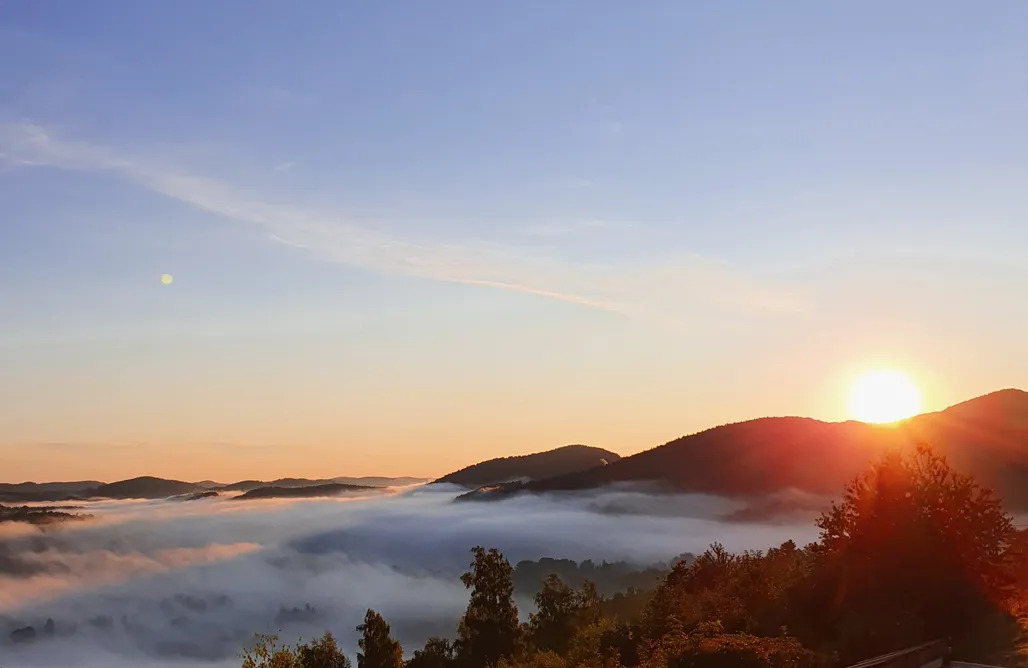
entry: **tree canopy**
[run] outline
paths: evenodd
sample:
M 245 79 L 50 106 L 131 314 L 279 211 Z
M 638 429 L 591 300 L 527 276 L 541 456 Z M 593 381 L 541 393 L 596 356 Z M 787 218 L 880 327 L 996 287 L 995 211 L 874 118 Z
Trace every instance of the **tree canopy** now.
M 519 640 L 518 610 L 513 599 L 513 569 L 505 557 L 494 548 L 487 550 L 480 546 L 472 549 L 473 560 L 469 565 L 470 570 L 461 576 L 461 581 L 471 593 L 467 609 L 458 626 L 457 655 L 462 664 L 469 666 L 494 666 L 501 658 L 514 656 Z
M 380 614 L 369 608 L 366 613 L 364 622 L 355 628 L 361 635 L 358 644 L 360 651 L 358 655 L 358 668 L 399 668 L 403 667 L 402 649 L 399 643 L 392 639 L 390 633 L 391 629 Z

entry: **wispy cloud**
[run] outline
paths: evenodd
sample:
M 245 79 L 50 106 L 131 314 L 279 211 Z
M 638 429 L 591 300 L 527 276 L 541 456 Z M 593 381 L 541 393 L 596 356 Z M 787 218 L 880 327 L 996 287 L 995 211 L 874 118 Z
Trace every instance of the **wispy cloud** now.
M 274 171 L 280 172 L 284 171 L 288 171 L 292 169 L 296 166 L 296 163 L 292 161 L 286 161 L 281 163 L 280 163 L 274 167 Z
M 218 180 L 189 173 L 153 159 L 132 156 L 102 145 L 59 138 L 41 126 L 29 124 L 0 125 L 0 151 L 8 162 L 73 170 L 107 172 L 196 208 L 261 228 L 272 240 L 306 250 L 327 260 L 378 271 L 521 292 L 617 312 L 676 320 L 687 318 L 696 307 L 752 313 L 794 311 L 802 308 L 803 297 L 790 287 L 773 285 L 722 263 L 690 254 L 680 254 L 658 266 L 631 267 L 564 262 L 534 254 L 528 249 L 486 242 L 448 243 L 401 237 L 342 217 L 294 206 L 268 202 Z M 592 221 L 571 226 L 603 226 L 607 223 Z M 560 233 L 554 225 L 548 234 Z

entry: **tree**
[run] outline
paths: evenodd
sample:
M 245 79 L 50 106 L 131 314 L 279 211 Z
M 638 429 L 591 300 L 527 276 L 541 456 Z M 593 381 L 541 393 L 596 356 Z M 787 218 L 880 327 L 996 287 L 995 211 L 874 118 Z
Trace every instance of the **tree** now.
M 565 654 L 576 628 L 584 623 L 587 611 L 598 612 L 602 599 L 593 583 L 586 581 L 580 591 L 576 591 L 563 582 L 558 575 L 551 574 L 544 580 L 542 588 L 535 596 L 536 612 L 530 615 L 528 626 L 531 641 L 537 650 L 555 652 L 561 655 Z
M 242 657 L 242 668 L 301 668 L 294 650 L 288 646 L 278 647 L 278 636 L 258 634 L 255 639 L 253 647 L 244 650 Z
M 434 637 L 427 640 L 424 649 L 414 651 L 412 658 L 406 662 L 406 668 L 452 668 L 454 661 L 454 648 L 447 639 Z
M 467 609 L 459 624 L 457 645 L 458 657 L 464 665 L 475 668 L 496 665 L 501 658 L 510 658 L 515 655 L 519 638 L 518 611 L 513 601 L 512 566 L 495 548 L 487 551 L 480 546 L 472 549 L 474 559 L 469 565 L 470 571 L 463 574 L 461 579 L 466 588 L 471 589 L 471 595 Z
M 551 574 L 544 580 L 543 587 L 534 597 L 537 611 L 530 615 L 529 626 L 532 642 L 538 650 L 556 652 L 562 655 L 566 650 L 576 624 L 576 617 L 580 611 L 580 602 L 577 593 L 562 581 L 557 575 Z
M 309 644 L 297 645 L 297 652 L 302 668 L 351 668 L 351 663 L 348 657 L 340 650 L 334 637 L 330 632 L 326 632 L 321 638 L 313 640 Z
M 358 668 L 399 668 L 403 666 L 401 645 L 390 637 L 390 627 L 380 615 L 372 609 L 368 609 L 363 624 L 357 626 L 356 630 L 362 634 L 358 642 L 359 649 L 358 658 Z
M 308 643 L 299 643 L 294 647 L 278 645 L 278 636 L 258 635 L 253 647 L 244 651 L 242 668 L 350 668 L 351 663 L 338 647 L 332 633 L 326 632 L 323 636 Z
M 911 456 L 892 450 L 848 486 L 842 500 L 819 518 L 820 540 L 814 547 L 816 565 L 811 594 L 812 615 L 836 628 L 845 658 L 861 658 L 933 638 L 958 636 L 1007 596 L 1010 579 L 1005 557 L 1015 535 L 1012 522 L 990 490 L 982 488 L 969 477 L 954 472 L 943 459 L 922 444 Z
M 641 664 L 645 668 L 813 668 L 818 664 L 816 655 L 803 647 L 796 639 L 787 637 L 761 637 L 744 634 L 726 633 L 718 622 L 707 622 L 700 625 L 690 634 L 674 633 L 664 637 L 655 646 L 648 648 L 647 655 Z

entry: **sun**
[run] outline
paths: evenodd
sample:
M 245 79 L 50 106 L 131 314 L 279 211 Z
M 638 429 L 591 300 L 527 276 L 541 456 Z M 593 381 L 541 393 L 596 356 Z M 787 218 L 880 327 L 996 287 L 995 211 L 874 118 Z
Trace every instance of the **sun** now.
M 902 420 L 918 414 L 922 411 L 922 400 L 919 390 L 909 377 L 899 371 L 882 369 L 865 372 L 855 380 L 850 389 L 848 411 L 851 418 L 864 422 L 882 424 Z

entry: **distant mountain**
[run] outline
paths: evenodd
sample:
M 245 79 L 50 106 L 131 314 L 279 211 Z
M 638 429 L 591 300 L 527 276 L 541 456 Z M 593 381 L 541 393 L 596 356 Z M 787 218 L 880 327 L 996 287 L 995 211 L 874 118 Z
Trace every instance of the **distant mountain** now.
M 340 477 L 325 479 L 285 478 L 270 481 L 246 480 L 230 484 L 210 487 L 219 491 L 248 491 L 264 487 L 278 487 L 283 488 L 308 487 L 322 485 L 335 484 L 382 487 L 404 486 L 423 483 L 428 481 L 427 479 L 406 477 L 345 477 Z
M 337 483 L 329 483 L 311 486 L 289 487 L 272 486 L 256 488 L 234 498 L 234 500 L 244 500 L 266 498 L 308 498 L 334 496 L 348 492 L 384 491 L 382 487 L 352 485 Z
M 331 479 L 336 483 L 380 487 L 396 487 L 422 484 L 430 481 L 426 478 L 402 477 L 384 477 L 367 476 L 363 477 L 339 477 Z
M 58 501 L 72 498 L 104 484 L 97 481 L 77 481 L 75 482 L 57 482 L 37 483 L 33 482 L 13 483 L 0 483 L 0 501 L 13 502 L 37 502 Z
M 102 485 L 90 491 L 89 496 L 102 498 L 123 499 L 133 498 L 154 499 L 190 494 L 206 490 L 194 483 L 159 478 L 148 476 L 144 476 Z
M 72 482 L 51 482 L 37 483 L 33 482 L 13 483 L 0 483 L 0 493 L 13 492 L 26 492 L 49 493 L 54 492 L 59 493 L 72 494 L 101 486 L 104 483 L 97 481 L 76 481 Z
M 569 445 L 552 450 L 526 455 L 492 459 L 467 467 L 442 477 L 434 482 L 455 484 L 471 488 L 517 480 L 537 480 L 579 472 L 606 465 L 621 460 L 621 455 L 599 448 L 582 445 Z
M 302 478 L 284 478 L 272 481 L 247 480 L 227 485 L 208 480 L 197 482 L 187 482 L 146 476 L 109 483 L 90 481 L 33 483 L 0 483 L 0 502 L 26 503 L 31 502 L 50 502 L 92 498 L 112 498 L 116 499 L 137 498 L 153 499 L 197 495 L 196 499 L 217 496 L 218 492 L 245 492 L 266 487 L 295 488 L 337 484 L 364 487 L 385 487 L 404 486 L 423 483 L 428 479 L 405 477 L 340 477 L 328 479 L 309 480 Z
M 829 423 L 800 417 L 762 418 L 708 429 L 604 466 L 476 493 L 473 498 L 492 498 L 523 491 L 566 491 L 586 489 L 619 482 L 650 481 L 674 490 L 743 497 L 793 490 L 834 496 L 876 456 L 888 447 L 912 447 L 923 441 L 945 456 L 957 470 L 973 475 L 981 482 L 993 487 L 1011 510 L 1028 511 L 1028 393 L 1013 389 L 1000 391 L 950 407 L 940 412 L 920 415 L 893 425 L 872 425 L 856 422 Z

